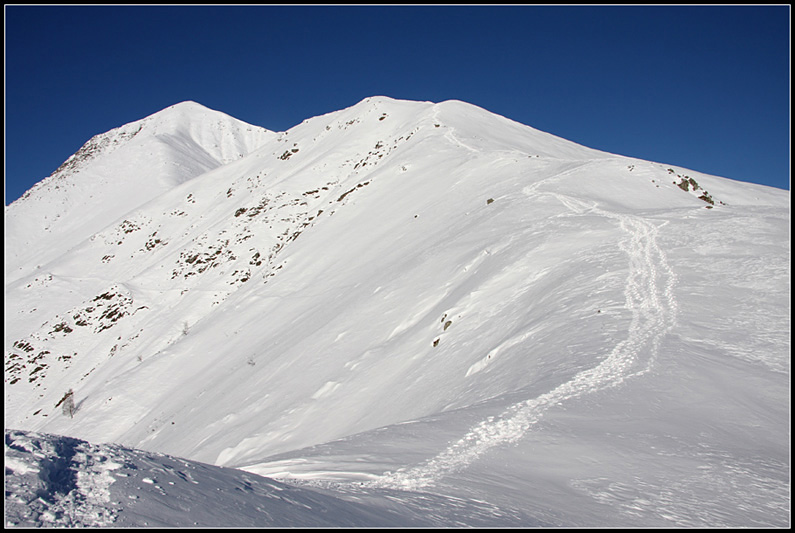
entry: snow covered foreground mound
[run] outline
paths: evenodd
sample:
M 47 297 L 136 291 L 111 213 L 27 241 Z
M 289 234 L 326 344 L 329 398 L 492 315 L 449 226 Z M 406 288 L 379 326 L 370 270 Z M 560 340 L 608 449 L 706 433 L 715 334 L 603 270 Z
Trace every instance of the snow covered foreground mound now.
M 459 102 L 428 103 L 372 98 L 277 133 L 249 129 L 194 104 L 176 106 L 148 118 L 153 130 L 123 127 L 66 173 L 58 172 L 8 208 L 5 337 L 6 427 L 122 445 L 305 484 L 340 495 L 358 491 L 478 503 L 503 511 L 492 517 L 524 516 L 523 523 L 580 526 L 779 526 L 789 520 L 790 226 L 788 192 L 591 150 Z M 168 146 L 167 157 L 145 158 L 151 146 Z M 215 149 L 236 145 L 244 131 L 251 135 L 239 152 Z M 158 185 L 144 194 L 132 194 L 137 183 Z M 102 214 L 86 208 L 102 197 Z
M 110 444 L 97 445 L 67 437 L 5 430 L 5 520 L 8 527 L 370 527 L 472 526 L 501 524 L 507 526 L 528 525 L 527 518 L 516 513 L 507 514 L 483 502 L 382 490 L 337 492 L 330 494 L 322 490 L 289 485 L 238 470 L 213 466 L 155 453 L 149 453 Z

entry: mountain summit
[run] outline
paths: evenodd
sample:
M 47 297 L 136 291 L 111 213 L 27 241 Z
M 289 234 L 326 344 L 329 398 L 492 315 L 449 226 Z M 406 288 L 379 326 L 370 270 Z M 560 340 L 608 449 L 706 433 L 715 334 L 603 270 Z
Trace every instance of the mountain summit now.
M 188 101 L 94 138 L 50 176 L 6 209 L 6 427 L 122 445 L 286 479 L 386 490 L 432 491 L 520 510 L 538 523 L 683 526 L 781 524 L 788 484 L 789 268 L 789 200 L 787 192 L 593 150 L 457 101 L 430 103 L 371 97 L 347 109 L 308 119 L 285 132 L 270 132 Z
M 193 102 L 183 102 L 142 119 L 93 137 L 46 179 L 40 182 L 6 209 L 6 279 L 26 270 L 24 264 L 32 260 L 45 261 L 56 258 L 81 241 L 110 224 L 120 216 L 140 206 L 177 185 L 242 157 L 275 135 L 264 129 L 247 124 Z

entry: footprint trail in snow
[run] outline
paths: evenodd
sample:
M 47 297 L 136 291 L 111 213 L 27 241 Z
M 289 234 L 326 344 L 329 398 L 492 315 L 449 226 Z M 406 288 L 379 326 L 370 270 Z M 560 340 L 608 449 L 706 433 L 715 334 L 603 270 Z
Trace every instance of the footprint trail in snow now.
M 523 437 L 551 406 L 591 393 L 620 385 L 625 380 L 647 373 L 655 361 L 661 340 L 675 325 L 677 306 L 673 293 L 676 278 L 656 240 L 658 229 L 656 225 L 637 216 L 608 212 L 570 197 L 547 192 L 553 195 L 576 215 L 588 213 L 601 215 L 616 220 L 628 237 L 620 244 L 630 260 L 625 288 L 625 305 L 632 315 L 627 338 L 615 346 L 608 356 L 596 366 L 578 373 L 572 379 L 537 397 L 514 404 L 497 416 L 490 417 L 478 424 L 459 440 L 423 464 L 386 473 L 369 483 L 371 487 L 410 490 L 417 490 L 431 485 L 450 473 L 464 469 L 493 447 L 514 443 Z

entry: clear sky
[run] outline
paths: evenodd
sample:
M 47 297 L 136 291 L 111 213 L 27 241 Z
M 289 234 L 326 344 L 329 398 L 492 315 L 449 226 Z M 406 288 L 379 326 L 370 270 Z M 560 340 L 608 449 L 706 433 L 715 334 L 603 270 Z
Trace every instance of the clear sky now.
M 725 177 L 790 189 L 790 6 L 637 6 L 633 7 L 445 6 L 167 6 L 5 6 L 5 133 L 6 205 L 53 171 L 92 136 L 149 115 L 180 101 L 191 100 L 270 130 L 283 131 L 311 117 L 349 107 L 366 97 L 378 95 L 422 101 L 462 100 L 530 126 L 600 150 L 683 167 Z

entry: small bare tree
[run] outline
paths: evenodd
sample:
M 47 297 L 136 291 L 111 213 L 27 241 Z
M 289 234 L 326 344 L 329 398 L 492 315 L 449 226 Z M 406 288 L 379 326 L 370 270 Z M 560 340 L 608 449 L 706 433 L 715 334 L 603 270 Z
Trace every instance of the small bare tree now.
M 56 405 L 56 408 L 61 405 L 63 416 L 68 416 L 72 419 L 76 410 L 74 399 L 74 393 L 72 389 L 69 390 Z

